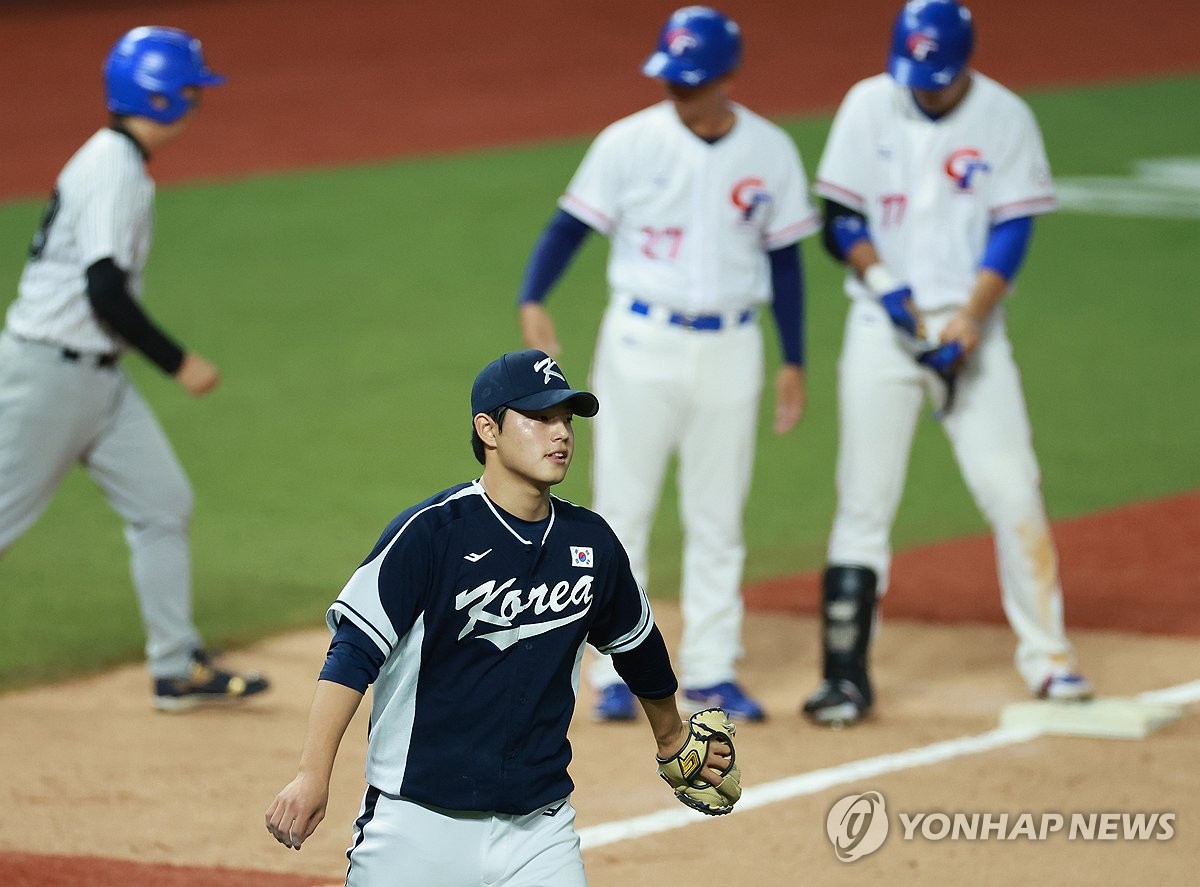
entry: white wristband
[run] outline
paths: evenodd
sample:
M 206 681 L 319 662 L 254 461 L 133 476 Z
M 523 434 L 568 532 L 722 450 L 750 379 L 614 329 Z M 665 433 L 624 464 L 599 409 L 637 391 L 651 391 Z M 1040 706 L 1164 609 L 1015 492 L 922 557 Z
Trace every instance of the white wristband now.
M 881 262 L 876 262 L 867 268 L 862 275 L 863 282 L 871 291 L 874 296 L 878 298 L 888 293 L 902 288 L 904 284 L 888 267 Z

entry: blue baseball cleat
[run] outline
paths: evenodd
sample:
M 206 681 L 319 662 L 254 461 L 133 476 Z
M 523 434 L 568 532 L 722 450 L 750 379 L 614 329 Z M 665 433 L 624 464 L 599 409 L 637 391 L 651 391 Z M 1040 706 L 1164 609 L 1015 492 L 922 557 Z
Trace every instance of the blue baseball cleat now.
M 699 703 L 707 707 L 715 707 L 724 710 L 731 720 L 756 722 L 765 720 L 765 713 L 761 705 L 746 694 L 737 682 L 727 681 L 710 687 L 685 689 L 683 694 L 685 699 L 691 702 Z
M 624 682 L 606 686 L 598 689 L 597 699 L 594 709 L 594 715 L 597 720 L 609 722 L 630 721 L 636 719 L 637 709 L 635 697 Z

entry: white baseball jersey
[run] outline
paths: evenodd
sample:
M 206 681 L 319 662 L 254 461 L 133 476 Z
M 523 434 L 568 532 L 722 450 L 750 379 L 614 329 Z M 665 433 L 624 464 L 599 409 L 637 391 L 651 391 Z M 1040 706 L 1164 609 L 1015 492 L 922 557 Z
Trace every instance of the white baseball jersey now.
M 682 124 L 672 102 L 663 101 L 609 125 L 594 141 L 560 201 L 561 208 L 612 239 L 607 276 L 611 289 L 689 314 L 729 311 L 768 302 L 772 295 L 767 251 L 792 244 L 819 228 L 819 216 L 808 198 L 808 185 L 795 144 L 782 129 L 740 105 L 732 105 L 737 120 L 731 132 L 710 146 Z
M 1042 137 L 1032 112 L 1021 98 L 988 77 L 972 71 L 970 89 L 958 107 L 935 123 L 919 110 L 907 88 L 897 85 L 889 75 L 881 74 L 859 82 L 850 90 L 837 113 L 816 174 L 816 192 L 865 215 L 880 259 L 912 287 L 917 307 L 929 311 L 965 304 L 974 284 L 991 226 L 1011 219 L 1053 211 L 1055 199 Z M 871 298 L 867 288 L 852 274 L 847 275 L 846 291 L 851 297 Z
M 22 338 L 53 343 L 84 352 L 114 352 L 123 344 L 98 323 L 87 297 L 86 269 L 95 262 L 108 256 L 128 274 L 128 289 L 135 299 L 140 297 L 144 268 L 152 241 L 154 184 L 147 172 L 144 158 L 131 136 L 106 128 L 95 133 L 71 158 L 61 172 L 20 281 L 18 298 L 7 312 L 7 328 Z

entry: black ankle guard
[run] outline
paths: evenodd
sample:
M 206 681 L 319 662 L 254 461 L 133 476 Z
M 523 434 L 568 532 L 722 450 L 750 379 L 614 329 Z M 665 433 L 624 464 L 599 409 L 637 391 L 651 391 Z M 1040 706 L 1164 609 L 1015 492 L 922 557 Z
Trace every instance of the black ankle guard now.
M 849 680 L 859 688 L 869 706 L 872 696 L 867 667 L 867 660 L 878 588 L 878 578 L 873 570 L 864 566 L 830 565 L 825 570 L 822 583 L 822 618 L 824 661 L 824 677 L 831 681 Z

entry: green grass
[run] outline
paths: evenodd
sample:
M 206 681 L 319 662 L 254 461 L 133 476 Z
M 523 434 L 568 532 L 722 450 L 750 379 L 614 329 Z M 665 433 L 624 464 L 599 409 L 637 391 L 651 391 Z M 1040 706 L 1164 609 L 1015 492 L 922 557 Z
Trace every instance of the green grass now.
M 160 190 L 156 246 L 147 275 L 147 304 L 163 325 L 220 366 L 225 382 L 211 397 L 196 401 L 135 356 L 126 362 L 172 439 L 198 493 L 193 529 L 197 621 L 210 643 L 235 645 L 286 627 L 318 624 L 325 608 L 391 516 L 417 499 L 478 472 L 469 445 L 469 381 L 484 361 L 520 345 L 512 302 L 528 252 L 586 146 L 586 141 Z M 1200 276 L 1200 239 L 1194 222 L 1090 217 L 1061 213 L 1042 221 L 1009 313 L 1053 517 L 1061 518 L 1200 486 L 1192 349 L 1200 308 L 1190 291 Z M 0 563 L 0 689 L 139 658 L 142 641 L 119 523 L 83 472 L 75 472 L 39 521 Z M 809 410 L 802 427 L 782 438 L 770 433 L 770 399 L 764 402 L 755 479 L 747 516 L 748 580 L 819 567 L 832 510 L 836 441 L 835 366 L 845 305 L 835 265 L 812 239 L 805 244 L 809 297 Z M 1057 175 L 1122 174 L 1134 158 L 1193 153 L 1200 142 L 1200 120 L 1177 110 L 1200 104 L 1200 79 L 1033 95 Z M 894 537 L 898 547 L 985 530 L 934 421 L 922 421 Z M 584 382 L 605 293 L 606 243 L 594 237 L 551 298 L 569 378 Z M 680 533 L 674 488 L 669 481 L 654 535 L 652 594 L 671 598 L 678 582 Z M 25 202 L 0 206 L 0 278 L 15 283 L 41 206 Z M 788 122 L 812 174 L 829 124 L 818 119 Z M 589 501 L 588 433 L 584 422 L 581 459 L 560 492 L 578 502 Z

